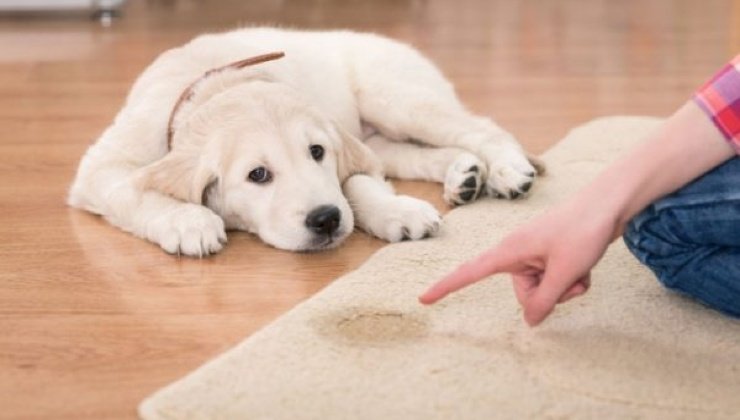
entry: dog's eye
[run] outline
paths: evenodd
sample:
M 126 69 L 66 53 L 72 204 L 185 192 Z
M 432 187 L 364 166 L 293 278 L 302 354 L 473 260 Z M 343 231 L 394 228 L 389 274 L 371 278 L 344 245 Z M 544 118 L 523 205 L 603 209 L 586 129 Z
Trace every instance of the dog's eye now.
M 322 146 L 318 145 L 311 145 L 310 148 L 309 147 L 312 158 L 317 161 L 321 161 L 323 159 L 324 155 L 324 149 Z
M 268 170 L 263 167 L 259 167 L 252 170 L 248 175 L 249 181 L 256 183 L 264 183 L 268 182 L 272 179 L 272 175 Z

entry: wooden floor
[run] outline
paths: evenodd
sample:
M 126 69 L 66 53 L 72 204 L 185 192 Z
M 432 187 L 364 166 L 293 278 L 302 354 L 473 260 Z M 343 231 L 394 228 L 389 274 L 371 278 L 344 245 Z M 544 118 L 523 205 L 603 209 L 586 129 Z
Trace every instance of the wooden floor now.
M 319 254 L 297 254 L 271 249 L 247 234 L 232 233 L 227 249 L 216 257 L 200 260 L 172 257 L 150 244 L 114 229 L 98 218 L 64 206 L 65 193 L 83 151 L 111 121 L 136 75 L 162 50 L 179 44 L 198 33 L 258 23 L 314 28 L 349 28 L 379 32 L 414 44 L 434 60 L 453 81 L 464 101 L 475 111 L 492 117 L 515 134 L 529 150 L 538 154 L 562 138 L 570 127 L 599 116 L 618 114 L 666 115 L 684 101 L 712 72 L 740 50 L 740 0 L 629 1 L 385 0 L 148 0 L 130 0 L 121 19 L 108 29 L 78 16 L 20 16 L 0 18 L 0 328 L 0 418 L 65 419 L 133 418 L 140 399 L 253 333 L 342 274 L 357 267 L 383 243 L 356 232 L 342 248 Z M 443 211 L 438 185 L 405 182 L 400 190 L 430 199 Z

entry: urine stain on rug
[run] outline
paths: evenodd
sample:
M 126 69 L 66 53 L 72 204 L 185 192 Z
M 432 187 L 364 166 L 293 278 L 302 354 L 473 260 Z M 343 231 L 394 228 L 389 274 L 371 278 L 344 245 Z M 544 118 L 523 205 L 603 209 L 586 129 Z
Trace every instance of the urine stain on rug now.
M 401 345 L 415 342 L 427 335 L 428 321 L 418 314 L 414 314 L 396 310 L 364 307 L 353 307 L 327 314 L 316 320 L 315 327 L 318 333 L 332 340 L 351 345 L 374 346 L 390 346 Z

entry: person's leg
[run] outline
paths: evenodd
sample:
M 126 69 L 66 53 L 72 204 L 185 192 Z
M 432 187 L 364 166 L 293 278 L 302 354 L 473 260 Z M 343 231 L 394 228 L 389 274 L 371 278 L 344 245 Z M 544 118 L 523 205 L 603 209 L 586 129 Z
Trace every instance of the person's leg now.
M 671 195 L 657 201 L 635 217 L 628 225 L 624 235 L 625 242 L 630 250 L 640 261 L 651 269 L 665 286 L 688 295 L 715 309 L 735 317 L 740 317 L 740 157 L 735 157 Z

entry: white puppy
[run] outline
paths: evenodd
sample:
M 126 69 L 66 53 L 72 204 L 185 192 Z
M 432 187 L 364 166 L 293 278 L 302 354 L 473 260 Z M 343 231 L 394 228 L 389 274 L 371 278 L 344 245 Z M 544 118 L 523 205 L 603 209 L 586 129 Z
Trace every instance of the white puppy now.
M 483 191 L 497 197 L 516 198 L 528 190 L 537 172 L 513 137 L 488 119 L 471 115 L 458 101 L 453 89 L 436 68 L 411 47 L 375 35 L 346 32 L 304 32 L 259 28 L 201 36 L 184 46 L 164 52 L 137 80 L 114 122 L 84 156 L 69 195 L 69 204 L 103 216 L 112 224 L 160 245 L 166 252 L 200 256 L 218 252 L 226 241 L 225 229 L 252 231 L 268 244 L 287 250 L 320 250 L 338 245 L 356 226 L 387 241 L 423 238 L 436 232 L 441 218 L 430 204 L 412 197 L 395 195 L 383 176 L 444 182 L 444 198 L 453 205 L 472 201 Z

